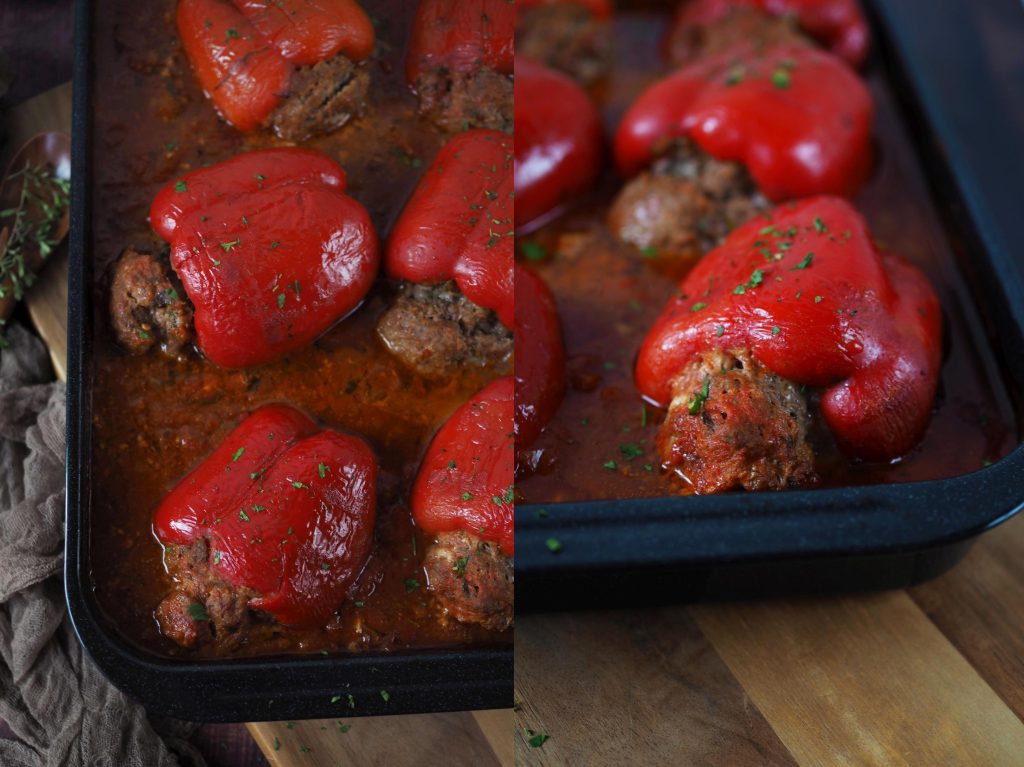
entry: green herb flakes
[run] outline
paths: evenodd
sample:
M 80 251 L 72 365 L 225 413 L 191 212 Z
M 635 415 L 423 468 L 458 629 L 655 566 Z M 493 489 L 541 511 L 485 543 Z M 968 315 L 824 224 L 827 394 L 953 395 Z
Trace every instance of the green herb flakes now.
M 710 390 L 710 377 L 705 377 L 704 383 L 701 391 L 695 394 L 688 407 L 689 414 L 694 416 L 700 413 L 709 396 Z

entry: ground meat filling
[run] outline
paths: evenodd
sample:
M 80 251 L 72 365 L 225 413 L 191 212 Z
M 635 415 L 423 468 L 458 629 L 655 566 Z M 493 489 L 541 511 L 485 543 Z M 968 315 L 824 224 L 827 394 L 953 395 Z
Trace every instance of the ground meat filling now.
M 185 298 L 183 289 L 173 276 L 164 259 L 127 247 L 113 265 L 110 301 L 111 323 L 120 346 L 132 354 L 142 354 L 157 346 L 170 357 L 182 357 L 193 338 L 193 309 Z
M 175 579 L 175 589 L 157 607 L 155 615 L 163 634 L 183 647 L 193 647 L 202 642 L 212 641 L 225 650 L 233 649 L 243 642 L 251 621 L 248 602 L 258 594 L 249 589 L 236 587 L 217 577 L 210 567 L 207 543 L 203 540 L 188 546 L 165 546 L 164 561 L 168 571 Z
M 364 108 L 370 80 L 369 71 L 364 67 L 358 67 L 344 55 L 339 54 L 331 59 L 297 69 L 292 76 L 290 92 L 284 101 L 269 117 L 269 123 L 280 138 L 291 141 L 302 141 L 314 135 L 328 133 L 340 128 L 353 117 L 361 114 Z
M 710 23 L 676 28 L 669 42 L 669 58 L 675 65 L 685 65 L 704 57 L 716 55 L 738 45 L 744 45 L 758 51 L 778 45 L 814 45 L 800 30 L 793 15 L 774 15 L 751 7 L 733 7 L 725 17 Z
M 659 433 L 658 444 L 664 467 L 684 478 L 700 495 L 742 488 L 748 490 L 776 490 L 813 484 L 818 480 L 813 465 L 814 456 L 807 440 L 809 417 L 806 399 L 794 384 L 768 371 L 746 351 L 712 351 L 703 354 L 672 382 L 673 397 L 666 420 Z
M 415 88 L 420 100 L 420 112 L 442 129 L 451 132 L 459 132 L 477 128 L 511 132 L 513 124 L 511 108 L 513 101 L 513 82 L 511 78 L 487 67 L 469 73 L 451 72 L 444 67 L 426 72 L 417 78 Z
M 496 545 L 464 532 L 457 531 L 440 534 L 428 550 L 424 562 L 429 588 L 444 607 L 446 614 L 461 622 L 479 624 L 491 630 L 505 630 L 513 624 L 514 584 L 514 570 L 512 558 L 503 553 Z
M 718 245 L 733 229 L 769 209 L 769 203 L 760 193 L 744 167 L 738 163 L 717 160 L 703 152 L 686 138 L 673 142 L 651 168 L 629 181 L 618 194 L 609 212 L 609 227 L 619 239 L 638 248 L 643 255 L 685 259 L 700 257 Z
M 607 73 L 611 56 L 611 37 L 609 25 L 606 20 L 598 19 L 587 9 L 575 3 L 567 2 L 533 7 L 517 13 L 516 44 L 517 53 L 567 74 L 583 85 L 591 85 Z
M 387 348 L 405 364 L 426 378 L 435 380 L 450 377 L 467 365 L 487 366 L 505 364 L 512 352 L 512 333 L 499 321 L 495 312 L 472 303 L 459 291 L 453 280 L 436 285 L 404 284 L 394 305 L 386 312 L 378 323 L 377 332 Z

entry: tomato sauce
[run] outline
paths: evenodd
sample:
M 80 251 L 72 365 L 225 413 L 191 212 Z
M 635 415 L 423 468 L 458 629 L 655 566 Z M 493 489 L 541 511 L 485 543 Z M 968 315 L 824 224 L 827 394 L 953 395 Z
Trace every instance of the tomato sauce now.
M 640 344 L 688 268 L 641 258 L 615 242 L 603 225 L 609 205 L 622 184 L 607 168 L 601 186 L 555 221 L 516 242 L 520 258 L 526 258 L 550 286 L 558 304 L 568 356 L 569 390 L 553 421 L 531 449 L 534 472 L 516 482 L 519 500 L 532 503 L 687 494 L 687 488 L 661 471 L 654 441 L 665 414 L 644 403 L 633 382 L 633 363 Z M 874 129 L 878 160 L 871 180 L 853 202 L 865 215 L 876 241 L 918 265 L 932 281 L 945 313 L 945 351 L 939 390 L 930 424 L 921 443 L 907 455 L 886 464 L 853 462 L 842 456 L 826 434 L 815 444 L 818 468 L 826 485 L 871 484 L 945 478 L 974 471 L 1006 455 L 1018 442 L 1014 410 L 986 340 L 982 322 L 961 277 L 914 155 L 913 142 L 902 124 L 891 91 L 876 68 L 866 74 L 876 109 Z M 659 52 L 670 14 L 649 11 L 616 13 L 613 24 L 615 58 L 610 77 L 591 91 L 603 116 L 606 137 L 611 136 L 625 110 L 645 87 L 669 71 Z
M 340 611 L 325 627 L 302 630 L 259 621 L 238 655 L 402 649 L 511 642 L 511 632 L 494 632 L 444 619 L 426 586 L 421 560 L 430 540 L 413 527 L 408 495 L 429 439 L 450 414 L 497 373 L 470 369 L 451 381 L 429 384 L 407 370 L 387 352 L 375 333 L 376 322 L 392 301 L 395 287 L 381 276 L 363 305 L 308 348 L 266 365 L 244 370 L 221 369 L 197 357 L 181 363 L 155 353 L 133 358 L 117 348 L 107 315 L 110 265 L 126 245 L 156 253 L 165 247 L 146 222 L 150 202 L 163 184 L 185 172 L 247 150 L 283 144 L 267 132 L 244 135 L 219 120 L 192 73 L 179 42 L 174 22 L 174 1 L 101 0 L 95 4 L 93 113 L 92 260 L 94 283 L 92 524 L 90 560 L 96 597 L 109 624 L 129 640 L 159 654 L 181 657 L 207 657 L 219 652 L 212 644 L 186 651 L 161 635 L 152 611 L 173 585 L 162 565 L 161 548 L 151 531 L 152 513 L 166 493 L 252 410 L 273 401 L 291 404 L 333 428 L 358 434 L 368 440 L 380 463 L 376 540 L 369 562 Z M 443 140 L 434 128 L 416 115 L 417 101 L 404 82 L 404 61 L 414 5 L 400 0 L 380 0 L 365 4 L 376 28 L 377 50 L 370 63 L 372 81 L 366 114 L 335 133 L 303 143 L 336 158 L 348 173 L 348 193 L 366 206 L 383 239 Z

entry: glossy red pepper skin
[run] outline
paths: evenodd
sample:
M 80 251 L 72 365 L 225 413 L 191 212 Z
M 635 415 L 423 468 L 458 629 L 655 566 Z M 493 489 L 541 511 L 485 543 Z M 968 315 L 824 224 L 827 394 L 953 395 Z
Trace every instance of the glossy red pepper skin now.
M 406 64 L 406 75 L 409 85 L 415 85 L 417 78 L 428 70 L 442 68 L 458 72 L 471 72 L 485 66 L 504 74 L 512 74 L 514 69 L 514 43 L 515 5 L 507 0 L 420 0 L 415 17 Z
M 246 367 L 260 364 L 307 345 L 359 305 L 373 283 L 378 267 L 380 245 L 366 209 L 345 194 L 345 173 L 332 159 L 311 150 L 284 148 L 247 153 L 190 173 L 162 188 L 153 202 L 149 217 L 157 233 L 171 244 L 171 263 L 195 308 L 194 321 L 199 348 L 210 361 L 225 367 Z
M 348 590 L 362 570 L 373 544 L 376 497 L 377 463 L 369 447 L 358 438 L 318 427 L 309 417 L 285 405 L 267 405 L 247 417 L 216 450 L 181 481 L 162 502 L 154 516 L 153 529 L 162 544 L 186 546 L 207 538 L 211 572 L 237 587 L 248 587 L 261 595 L 249 603 L 285 624 L 314 625 L 327 621 L 344 600 Z
M 557 309 L 553 296 L 541 278 L 525 267 L 517 264 L 515 270 L 516 319 L 514 339 L 515 352 L 516 444 L 519 449 L 529 446 L 538 436 L 555 413 L 566 391 L 565 355 Z
M 522 11 L 535 7 L 545 5 L 556 5 L 569 4 L 581 6 L 587 10 L 595 17 L 601 19 L 606 19 L 610 17 L 612 12 L 612 5 L 610 0 L 516 0 L 515 4 L 518 11 Z
M 368 17 L 354 0 L 282 0 L 283 6 L 276 3 L 269 5 L 260 0 L 181 0 L 177 7 L 177 25 L 183 46 L 204 91 L 227 121 L 245 133 L 259 128 L 288 92 L 294 67 L 319 62 L 341 52 L 356 62 L 369 56 L 374 44 L 374 33 Z
M 269 3 L 265 0 L 233 0 L 263 39 L 280 53 L 282 57 L 298 66 L 309 65 L 329 59 L 341 53 L 354 62 L 363 61 L 372 54 L 376 35 L 371 20 L 355 0 L 275 0 Z
M 507 376 L 495 380 L 459 408 L 440 429 L 432 441 L 423 460 L 412 491 L 412 512 L 417 525 L 429 534 L 457 531 L 464 531 L 487 541 L 495 542 L 509 556 L 514 556 L 514 505 L 513 494 L 514 456 L 514 385 L 512 377 Z
M 861 216 L 842 198 L 819 197 L 778 207 L 770 218 L 755 219 L 731 234 L 724 244 L 704 257 L 680 285 L 679 297 L 671 301 L 643 341 L 635 371 L 639 391 L 656 403 L 667 404 L 672 379 L 704 350 L 748 349 L 767 369 L 797 384 L 821 388 L 820 411 L 841 447 L 851 456 L 882 461 L 902 455 L 915 444 L 927 424 L 938 381 L 941 352 L 941 309 L 931 285 L 920 271 L 896 255 L 878 252 Z
M 866 59 L 870 43 L 870 38 L 867 23 L 856 0 L 690 0 L 681 4 L 674 23 L 674 30 L 687 27 L 711 23 L 727 16 L 731 9 L 738 7 L 750 7 L 778 16 L 790 14 L 795 16 L 801 28 L 834 53 L 855 67 L 861 66 Z
M 567 76 L 525 59 L 520 59 L 516 66 L 515 95 L 515 218 L 517 227 L 522 227 L 550 213 L 566 202 L 586 191 L 593 183 L 601 171 L 603 156 L 601 125 L 597 109 L 583 90 Z
M 458 135 L 443 148 L 425 173 L 392 230 L 385 252 L 385 269 L 390 276 L 416 283 L 433 283 L 454 279 L 463 293 L 473 303 L 495 311 L 503 324 L 511 329 L 514 323 L 513 262 L 513 157 L 511 136 L 496 131 L 474 130 Z
M 761 191 L 773 202 L 825 193 L 852 196 L 869 176 L 872 168 L 871 129 L 873 106 L 869 91 L 857 75 L 833 55 L 807 47 L 777 46 L 758 54 L 741 48 L 687 66 L 652 85 L 639 96 L 621 121 L 615 140 L 615 154 L 620 173 L 629 177 L 652 162 L 660 146 L 677 137 L 688 136 L 704 151 L 719 159 L 743 162 Z

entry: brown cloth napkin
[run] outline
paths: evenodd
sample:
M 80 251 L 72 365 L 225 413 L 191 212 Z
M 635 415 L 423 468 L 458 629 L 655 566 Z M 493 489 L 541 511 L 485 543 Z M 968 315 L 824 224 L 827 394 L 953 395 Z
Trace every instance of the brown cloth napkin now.
M 169 721 L 158 723 L 168 738 L 166 744 L 152 727 L 143 708 L 111 685 L 86 655 L 67 619 L 62 582 L 65 484 L 65 389 L 62 383 L 55 383 L 43 343 L 17 324 L 7 329 L 9 347 L 0 351 L 0 716 L 20 740 L 0 740 L 0 766 L 43 765 L 120 767 L 127 765 L 158 767 L 178 765 L 169 745 L 190 764 L 204 764 L 196 751 L 174 735 L 183 735 L 189 726 Z

